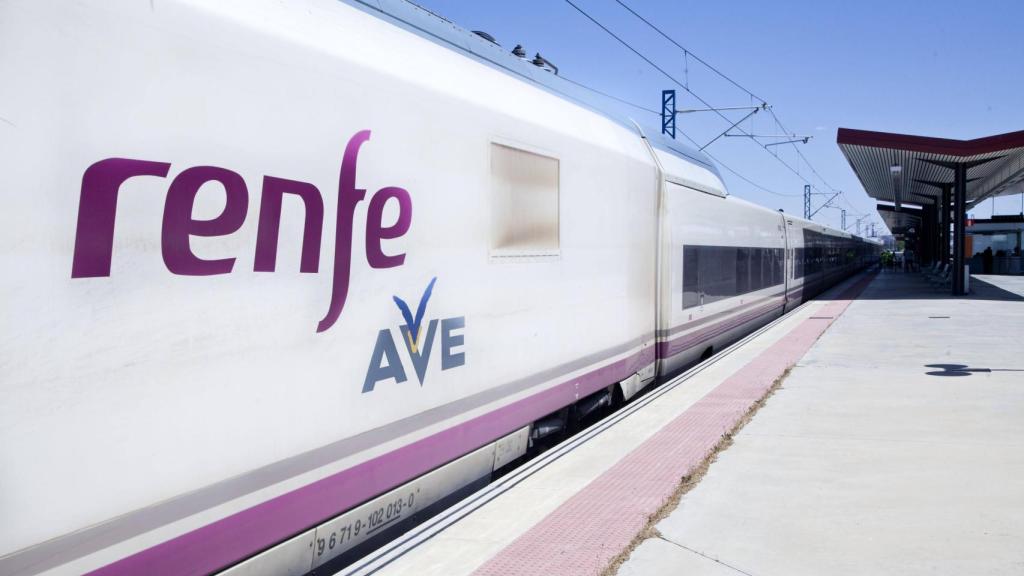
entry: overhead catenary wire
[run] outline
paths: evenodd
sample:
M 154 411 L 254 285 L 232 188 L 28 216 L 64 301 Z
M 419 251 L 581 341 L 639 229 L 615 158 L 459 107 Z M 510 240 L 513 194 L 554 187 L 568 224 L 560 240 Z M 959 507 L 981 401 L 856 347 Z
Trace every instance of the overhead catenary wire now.
M 706 150 L 702 152 L 719 166 L 748 184 L 760 190 L 779 197 L 799 197 L 803 194 L 795 193 L 784 193 L 773 190 L 751 179 L 734 169 L 717 157 Z M 561 79 L 593 93 L 650 114 L 660 116 L 660 112 L 585 84 L 563 75 Z M 695 147 L 699 146 L 697 142 L 685 132 L 681 134 Z M 868 215 L 858 212 L 853 208 L 852 214 L 863 217 Z
M 622 0 L 615 0 L 617 3 L 665 39 L 684 52 L 684 57 L 688 63 L 688 58 L 692 56 L 697 61 L 722 78 L 740 90 L 748 94 L 750 98 L 760 101 L 762 105 L 767 104 L 766 100 L 745 87 L 710 63 L 696 55 L 662 30 L 649 20 L 637 12 Z M 794 142 L 794 148 L 808 166 L 825 186 L 831 190 L 836 191 L 817 171 L 807 160 Z M 773 108 L 768 107 L 769 112 L 781 129 L 781 133 L 789 133 L 781 122 Z
M 631 45 L 597 20 L 571 0 L 563 0 L 568 4 L 593 23 L 664 76 L 693 96 L 702 104 L 732 125 L 733 121 L 691 89 L 687 87 L 675 77 Z M 800 174 L 801 173 L 775 154 L 769 154 L 809 185 L 815 186 Z M 762 149 L 768 150 L 760 141 L 751 137 Z M 736 126 L 739 131 L 750 136 L 745 130 Z M 702 147 L 695 143 L 698 148 Z
M 590 15 L 571 0 L 564 1 L 598 27 L 671 81 L 692 95 L 711 111 L 732 124 L 734 123 L 718 109 L 694 92 L 665 70 Z M 735 170 L 707 151 L 703 150 L 706 155 L 728 172 L 745 182 L 758 189 L 773 195 L 783 197 L 799 197 L 803 194 L 777 192 L 758 183 Z M 564 76 L 562 78 L 580 87 L 631 107 L 659 116 L 660 112 L 625 99 L 596 89 Z M 792 166 L 751 135 L 747 134 L 763 149 L 808 185 L 822 193 L 816 186 Z M 733 81 L 732 83 L 761 102 L 764 107 L 770 111 L 772 107 L 765 105 L 762 99 Z M 683 131 L 683 136 L 695 147 L 699 149 L 701 145 Z M 851 206 L 853 213 L 861 214 L 841 192 L 838 196 Z M 777 121 L 777 117 L 773 112 L 772 117 L 782 130 L 781 123 Z M 809 164 L 804 156 L 797 150 L 804 162 Z M 823 183 L 832 188 L 822 179 Z M 817 173 L 812 166 L 812 172 Z
M 793 142 L 793 146 L 799 156 L 804 162 L 815 176 L 831 191 L 840 193 L 839 198 L 849 206 L 855 215 L 861 216 L 866 215 L 849 200 L 846 194 L 832 186 L 829 182 L 822 177 L 815 168 L 806 158 L 798 146 Z M 788 131 L 776 114 L 773 109 L 768 109 L 771 115 L 784 133 Z
M 564 75 L 560 75 L 559 78 L 572 84 L 596 94 L 637 109 L 643 111 L 656 115 L 660 115 L 660 112 L 651 108 L 640 105 L 625 99 L 595 88 L 574 80 Z
M 687 81 L 684 85 L 656 65 L 652 61 L 601 24 L 570 0 L 566 0 L 570 5 L 621 43 L 661 72 L 667 77 L 706 105 L 705 101 L 692 91 L 689 85 L 689 59 L 692 58 L 717 75 L 765 106 L 782 133 L 788 133 L 772 107 L 766 105 L 766 100 L 744 86 L 737 81 L 694 53 L 635 10 L 622 0 L 615 0 L 616 3 L 683 52 L 686 65 Z M 861 213 L 843 194 L 826 180 L 810 162 L 799 148 L 796 142 L 790 142 L 798 157 L 825 188 L 834 193 L 840 193 L 840 197 L 856 212 Z M 761 142 L 753 135 L 739 128 L 740 132 L 749 137 L 793 173 L 819 193 L 823 193 L 814 182 L 808 179 L 795 168 L 778 155 L 777 151 L 769 150 L 769 146 Z M 722 118 L 731 123 L 730 119 L 719 113 Z
M 749 179 L 728 166 L 719 159 L 709 153 L 705 149 L 704 153 L 719 165 L 726 170 L 742 180 L 761 190 L 780 197 L 800 197 L 802 194 L 790 193 L 783 193 L 771 190 Z M 687 137 L 695 146 L 697 144 L 693 140 Z
M 691 57 L 745 93 L 765 104 L 766 101 L 738 83 L 733 79 L 722 72 L 715 67 L 698 56 L 672 38 L 651 22 L 638 13 L 621 0 L 614 0 L 621 6 L 632 14 L 646 24 L 664 38 L 683 51 L 686 58 Z
M 562 75 L 560 78 L 572 84 L 601 96 L 631 107 L 649 113 L 653 115 L 660 116 L 660 112 L 628 100 L 590 86 Z M 758 183 L 732 168 L 706 150 L 702 152 L 718 165 L 741 180 L 760 190 L 776 196 L 785 197 L 798 197 L 802 194 L 794 193 L 784 193 L 773 190 L 763 185 Z M 695 141 L 686 133 L 681 134 L 696 148 L 700 145 Z
M 708 102 L 690 90 L 686 85 L 646 56 L 597 20 L 571 0 L 563 0 L 586 18 L 637 56 L 674 83 L 692 95 L 705 106 L 715 112 L 724 119 L 731 122 L 726 116 L 716 109 Z

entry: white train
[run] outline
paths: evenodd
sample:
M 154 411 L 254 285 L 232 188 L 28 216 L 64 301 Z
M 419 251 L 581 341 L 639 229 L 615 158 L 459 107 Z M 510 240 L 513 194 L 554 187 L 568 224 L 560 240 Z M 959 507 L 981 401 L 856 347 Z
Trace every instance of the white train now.
M 392 0 L 49 1 L 9 0 L 0 4 L 0 262 L 0 575 L 45 574 L 301 574 L 345 559 L 486 480 L 525 452 L 530 441 L 560 428 L 569 408 L 577 415 L 637 391 L 758 327 L 870 262 L 877 247 L 856 237 L 729 197 L 708 158 L 601 112 L 576 87 L 502 48 L 409 5 Z

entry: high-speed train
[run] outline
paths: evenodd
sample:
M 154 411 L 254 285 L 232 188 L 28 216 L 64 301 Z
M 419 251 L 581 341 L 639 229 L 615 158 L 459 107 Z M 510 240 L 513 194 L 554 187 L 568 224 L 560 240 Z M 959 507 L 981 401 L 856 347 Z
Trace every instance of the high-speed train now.
M 69 3 L 10 0 L 0 5 L 0 313 L 0 575 L 303 574 L 352 556 L 482 484 L 572 417 L 637 392 L 779 316 L 873 261 L 876 245 L 848 234 L 730 197 L 709 158 L 601 110 L 583 90 L 480 36 L 396 0 L 85 0 Z

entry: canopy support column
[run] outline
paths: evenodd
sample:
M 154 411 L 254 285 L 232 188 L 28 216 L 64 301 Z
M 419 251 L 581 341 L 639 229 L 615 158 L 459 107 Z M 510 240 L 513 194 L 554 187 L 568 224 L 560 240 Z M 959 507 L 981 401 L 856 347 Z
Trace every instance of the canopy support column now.
M 971 181 L 967 177 L 967 170 L 998 159 L 1002 157 L 994 157 L 985 159 L 963 162 L 950 162 L 927 159 L 921 159 L 921 161 L 931 164 L 948 168 L 954 170 L 954 180 L 951 185 L 943 185 L 943 204 L 948 205 L 950 190 L 948 186 L 952 187 L 953 260 L 951 275 L 952 295 L 957 296 L 966 294 L 966 285 L 964 273 L 965 257 L 964 253 L 966 216 L 967 184 Z M 948 235 L 948 225 L 943 225 L 943 233 Z M 948 211 L 944 206 L 943 212 L 948 215 Z
M 923 180 L 917 179 L 915 182 L 939 189 L 940 193 L 935 199 L 937 216 L 936 222 L 937 230 L 933 241 L 937 244 L 936 258 L 942 266 L 950 261 L 950 231 L 951 193 L 955 182 L 946 182 Z M 939 164 L 945 167 L 953 168 L 953 165 Z
M 952 184 L 944 184 L 942 187 L 940 235 L 940 259 L 943 265 L 948 264 L 950 255 L 950 223 L 952 206 L 951 205 L 951 196 Z
M 967 163 L 955 163 L 953 167 L 954 171 L 954 216 L 953 220 L 954 230 L 953 264 L 952 277 L 952 292 L 953 296 L 966 295 L 966 290 L 964 272 L 965 257 L 964 252 L 965 237 L 966 211 Z

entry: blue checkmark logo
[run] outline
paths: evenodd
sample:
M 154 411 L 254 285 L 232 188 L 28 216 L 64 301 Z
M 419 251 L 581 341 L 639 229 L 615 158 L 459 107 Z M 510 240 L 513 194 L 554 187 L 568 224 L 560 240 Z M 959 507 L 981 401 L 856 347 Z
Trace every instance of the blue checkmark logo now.
M 405 321 L 408 332 L 409 345 L 413 353 L 418 353 L 417 344 L 419 340 L 421 324 L 425 314 L 426 307 L 432 293 L 433 288 L 436 281 L 436 276 L 429 283 L 424 292 L 420 300 L 415 317 L 412 316 L 411 310 L 407 303 L 397 296 L 392 297 L 398 307 Z

